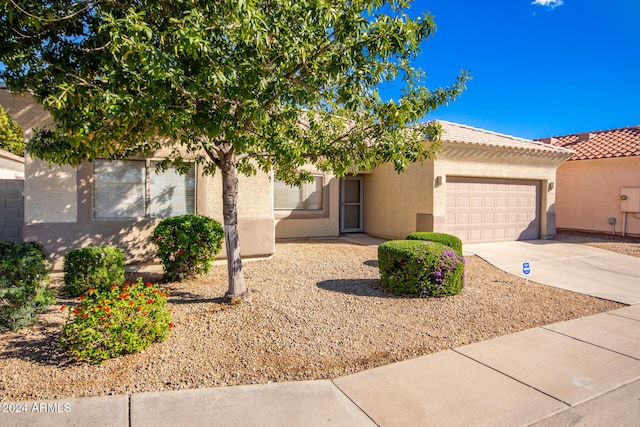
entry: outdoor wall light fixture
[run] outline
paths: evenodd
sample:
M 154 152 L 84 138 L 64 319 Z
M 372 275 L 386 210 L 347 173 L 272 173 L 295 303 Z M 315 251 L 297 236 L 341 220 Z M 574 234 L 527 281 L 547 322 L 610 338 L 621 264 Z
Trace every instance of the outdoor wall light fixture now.
M 435 179 L 434 183 L 434 187 L 437 188 L 441 186 L 442 184 L 442 176 L 437 176 Z
M 551 192 L 555 187 L 555 183 L 552 181 L 548 183 L 548 191 Z

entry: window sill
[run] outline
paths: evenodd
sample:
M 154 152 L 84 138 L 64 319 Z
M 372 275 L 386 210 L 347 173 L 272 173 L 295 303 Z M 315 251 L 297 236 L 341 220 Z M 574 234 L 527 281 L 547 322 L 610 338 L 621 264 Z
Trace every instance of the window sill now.
M 275 219 L 312 219 L 329 218 L 329 213 L 327 208 L 322 210 L 274 210 L 274 215 Z

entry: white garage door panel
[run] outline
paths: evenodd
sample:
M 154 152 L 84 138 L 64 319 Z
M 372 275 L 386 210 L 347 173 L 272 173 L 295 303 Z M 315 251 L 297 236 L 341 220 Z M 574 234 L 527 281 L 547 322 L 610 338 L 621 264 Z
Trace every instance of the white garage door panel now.
M 528 181 L 455 177 L 448 177 L 446 187 L 447 195 L 446 199 L 447 205 L 446 223 L 447 232 L 455 235 L 467 243 L 487 241 L 522 240 L 539 238 L 540 223 L 539 206 L 540 184 L 536 181 Z

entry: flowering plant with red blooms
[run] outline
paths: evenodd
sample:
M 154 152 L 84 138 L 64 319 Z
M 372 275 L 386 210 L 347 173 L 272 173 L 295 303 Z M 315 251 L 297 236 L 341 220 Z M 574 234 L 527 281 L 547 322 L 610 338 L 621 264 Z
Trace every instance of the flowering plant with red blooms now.
M 120 285 L 115 284 L 106 289 L 90 289 L 79 297 L 77 307 L 64 307 L 69 313 L 60 342 L 67 350 L 69 355 L 77 359 L 98 363 L 110 358 L 143 350 L 155 342 L 165 341 L 172 324 L 170 319 L 171 311 L 167 306 L 168 289 L 161 289 L 150 283 L 144 283 L 139 279 L 135 283 Z

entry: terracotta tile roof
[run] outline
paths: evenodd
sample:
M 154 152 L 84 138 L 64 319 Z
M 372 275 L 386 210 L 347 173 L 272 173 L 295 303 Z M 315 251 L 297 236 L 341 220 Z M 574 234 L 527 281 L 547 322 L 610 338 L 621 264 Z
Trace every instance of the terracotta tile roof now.
M 567 148 L 576 151 L 571 160 L 584 160 L 623 157 L 640 156 L 640 126 L 633 126 L 615 129 L 544 138 L 538 140 L 554 146 Z
M 510 148 L 533 151 L 562 153 L 567 155 L 572 152 L 561 147 L 557 147 L 537 141 L 525 139 L 503 134 L 493 132 L 464 125 L 454 123 L 441 120 L 437 120 L 443 130 L 441 137 L 442 142 L 459 143 L 473 145 L 481 145 Z

